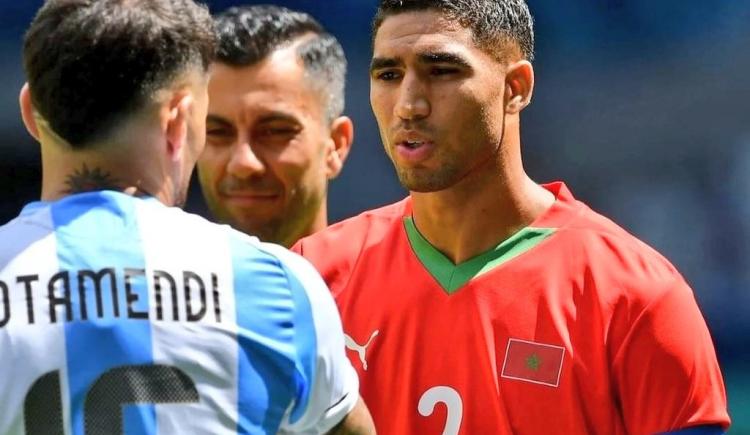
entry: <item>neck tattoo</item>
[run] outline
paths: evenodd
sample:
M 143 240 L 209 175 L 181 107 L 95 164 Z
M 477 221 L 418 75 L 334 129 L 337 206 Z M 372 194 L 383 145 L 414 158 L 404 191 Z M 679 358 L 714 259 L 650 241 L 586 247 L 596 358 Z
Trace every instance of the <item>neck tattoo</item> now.
M 112 176 L 111 173 L 103 171 L 101 168 L 96 168 L 90 169 L 85 163 L 82 168 L 75 171 L 66 178 L 65 185 L 68 187 L 62 192 L 66 194 L 72 194 L 103 190 L 121 190 L 120 181 Z

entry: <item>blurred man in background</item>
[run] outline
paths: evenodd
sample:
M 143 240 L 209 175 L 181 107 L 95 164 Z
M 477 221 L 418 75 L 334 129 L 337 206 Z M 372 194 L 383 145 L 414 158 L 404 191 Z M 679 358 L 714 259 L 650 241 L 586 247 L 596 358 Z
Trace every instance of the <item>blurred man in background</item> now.
M 24 39 L 24 64 L 28 81 L 20 96 L 21 114 L 30 134 L 41 143 L 43 179 L 41 201 L 28 204 L 17 218 L 0 228 L 0 409 L 0 434 L 99 434 L 372 433 L 370 417 L 359 399 L 357 376 L 346 357 L 340 321 L 328 289 L 309 264 L 286 250 L 172 207 L 183 203 L 191 173 L 205 143 L 208 73 L 217 46 L 209 11 L 189 0 L 48 0 L 36 15 Z
M 530 103 L 534 87 L 532 17 L 524 0 L 381 0 L 374 24 L 374 51 L 371 63 L 371 103 L 386 151 L 402 184 L 411 192 L 407 199 L 331 226 L 297 243 L 294 248 L 315 263 L 333 291 L 342 316 L 350 358 L 360 375 L 362 392 L 380 432 L 394 434 L 652 434 L 670 431 L 694 434 L 721 434 L 729 425 L 725 390 L 709 333 L 688 284 L 665 258 L 575 198 L 562 182 L 539 185 L 527 176 L 521 157 L 520 113 Z
M 300 238 L 327 227 L 327 189 L 329 180 L 337 176 L 341 170 L 353 140 L 353 125 L 349 117 L 343 116 L 346 63 L 343 50 L 338 41 L 307 14 L 275 6 L 249 6 L 229 9 L 215 18 L 220 41 L 217 61 L 213 64 L 209 90 L 210 99 L 207 126 L 207 146 L 198 164 L 200 181 L 207 204 L 216 219 L 262 239 L 289 247 Z

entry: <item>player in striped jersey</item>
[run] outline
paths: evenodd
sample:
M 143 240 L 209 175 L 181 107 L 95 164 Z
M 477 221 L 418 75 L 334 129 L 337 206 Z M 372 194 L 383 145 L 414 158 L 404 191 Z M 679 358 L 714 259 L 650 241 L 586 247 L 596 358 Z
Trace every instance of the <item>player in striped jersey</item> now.
M 205 139 L 208 69 L 216 48 L 208 10 L 188 0 L 48 0 L 32 22 L 24 42 L 24 59 L 28 82 L 19 96 L 23 118 L 30 133 L 41 143 L 43 176 L 41 201 L 28 204 L 17 217 L 0 229 L 0 434 L 176 434 L 373 433 L 370 417 L 359 398 L 357 375 L 344 355 L 344 339 L 336 308 L 322 280 L 306 261 L 276 245 L 269 245 L 224 226 L 215 225 L 172 206 L 183 202 L 190 176 Z

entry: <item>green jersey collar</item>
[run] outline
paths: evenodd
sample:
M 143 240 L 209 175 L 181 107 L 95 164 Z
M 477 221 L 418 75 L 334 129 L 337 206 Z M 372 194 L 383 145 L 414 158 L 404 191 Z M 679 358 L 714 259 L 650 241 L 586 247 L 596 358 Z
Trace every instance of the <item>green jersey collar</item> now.
M 555 232 L 554 228 L 543 228 L 525 227 L 495 247 L 464 262 L 456 265 L 427 241 L 417 229 L 411 216 L 406 216 L 404 220 L 405 229 L 410 243 L 415 254 L 427 270 L 450 296 L 472 279 L 490 271 L 536 246 Z

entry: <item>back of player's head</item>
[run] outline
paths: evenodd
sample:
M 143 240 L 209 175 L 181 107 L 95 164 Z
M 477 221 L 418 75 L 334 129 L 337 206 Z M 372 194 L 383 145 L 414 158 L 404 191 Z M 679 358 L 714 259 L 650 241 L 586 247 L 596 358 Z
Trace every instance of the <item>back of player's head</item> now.
M 37 13 L 25 35 L 23 52 L 25 68 L 33 105 L 54 132 L 76 148 L 85 148 L 111 131 L 123 117 L 143 107 L 157 91 L 164 88 L 182 73 L 194 68 L 206 71 L 215 54 L 216 38 L 208 10 L 190 0 L 48 0 Z
M 377 33 L 380 26 L 387 17 L 401 13 L 431 10 L 439 11 L 452 21 L 454 21 L 471 30 L 476 44 L 485 51 L 501 59 L 506 43 L 514 43 L 520 51 L 521 56 L 528 60 L 533 60 L 534 52 L 534 40 L 533 19 L 525 0 L 380 0 L 378 10 L 373 22 L 373 36 Z
M 327 32 L 310 14 L 272 5 L 257 5 L 259 6 L 233 7 L 215 17 L 215 21 L 219 39 L 218 61 L 233 66 L 249 66 L 259 63 L 276 50 L 309 35 L 297 48 L 297 53 L 303 62 L 308 80 L 321 95 L 328 119 L 331 120 L 343 113 L 345 80 L 347 64 L 343 49 L 335 37 Z

